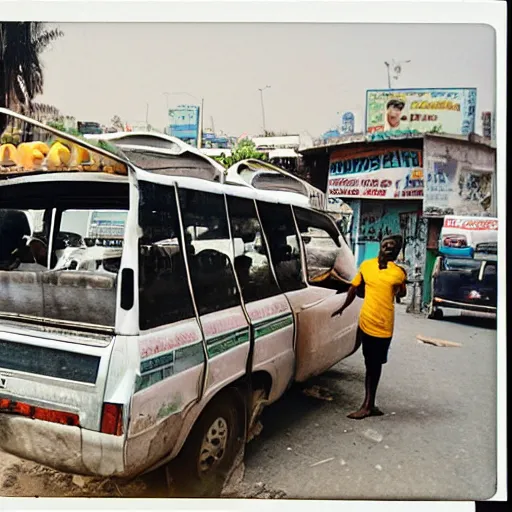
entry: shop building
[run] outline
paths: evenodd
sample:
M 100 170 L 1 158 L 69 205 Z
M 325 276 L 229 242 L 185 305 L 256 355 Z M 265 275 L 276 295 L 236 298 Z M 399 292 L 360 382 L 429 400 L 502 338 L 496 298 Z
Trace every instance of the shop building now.
M 496 152 L 488 140 L 475 135 L 457 136 L 402 131 L 398 133 L 355 134 L 302 149 L 304 165 L 311 178 L 312 185 L 327 193 L 328 208 L 337 220 L 346 216 L 347 205 L 351 211 L 348 236 L 358 264 L 377 255 L 381 239 L 388 234 L 401 233 L 405 241 L 398 262 L 407 270 L 409 282 L 407 300 L 411 312 L 419 312 L 430 299 L 430 282 L 442 221 L 445 215 L 496 216 L 495 165 Z

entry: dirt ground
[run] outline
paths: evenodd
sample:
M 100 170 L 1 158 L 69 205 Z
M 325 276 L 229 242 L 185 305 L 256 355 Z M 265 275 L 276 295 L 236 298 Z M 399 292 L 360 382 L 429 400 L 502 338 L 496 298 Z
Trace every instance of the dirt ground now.
M 0 497 L 106 497 L 129 498 L 150 498 L 165 497 L 165 491 L 153 481 L 155 475 L 138 478 L 130 482 L 122 482 L 105 479 L 75 476 L 59 472 L 37 464 L 0 452 Z M 239 480 L 227 490 L 222 497 L 229 498 L 244 498 L 277 499 L 286 497 L 285 492 L 269 489 L 262 481 L 251 485 L 243 482 L 243 470 Z

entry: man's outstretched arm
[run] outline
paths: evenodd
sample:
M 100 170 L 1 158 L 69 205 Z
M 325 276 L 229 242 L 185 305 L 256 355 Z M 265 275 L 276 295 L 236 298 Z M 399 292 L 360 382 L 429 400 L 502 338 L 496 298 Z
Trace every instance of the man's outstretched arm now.
M 347 293 L 346 299 L 344 304 L 337 310 L 332 314 L 332 318 L 333 317 L 337 315 L 341 315 L 345 309 L 351 305 L 354 300 L 356 296 L 357 288 L 357 286 L 351 285 Z

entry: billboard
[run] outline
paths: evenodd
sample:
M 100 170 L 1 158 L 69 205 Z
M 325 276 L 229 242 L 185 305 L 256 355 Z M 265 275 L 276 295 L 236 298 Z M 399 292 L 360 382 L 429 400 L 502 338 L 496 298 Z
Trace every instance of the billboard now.
M 346 153 L 334 152 L 331 156 L 328 180 L 328 191 L 329 203 L 332 203 L 334 198 L 354 198 L 397 199 L 423 199 L 423 174 L 422 151 L 413 149 L 388 148 L 357 153 L 347 156 Z
M 190 105 L 181 105 L 176 108 L 170 109 L 168 113 L 169 117 L 169 135 L 176 137 L 187 142 L 193 142 L 197 141 L 199 130 L 200 109 L 198 106 Z
M 405 89 L 367 90 L 366 105 L 366 133 L 372 133 L 399 130 L 414 130 L 420 133 L 424 133 L 433 131 L 452 134 L 465 135 L 475 131 L 476 88 L 454 89 Z

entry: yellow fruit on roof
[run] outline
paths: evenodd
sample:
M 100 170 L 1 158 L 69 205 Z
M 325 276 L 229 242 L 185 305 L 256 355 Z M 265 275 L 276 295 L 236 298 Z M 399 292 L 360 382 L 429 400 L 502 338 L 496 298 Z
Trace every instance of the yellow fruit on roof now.
M 18 162 L 18 152 L 16 147 L 12 144 L 8 143 L 9 144 L 4 144 L 0 146 L 0 165 L 6 166 L 11 165 L 16 165 Z
M 64 167 L 69 165 L 71 158 L 71 153 L 70 149 L 63 144 L 59 142 L 55 142 L 51 147 L 48 154 L 47 159 L 47 167 L 52 170 Z

